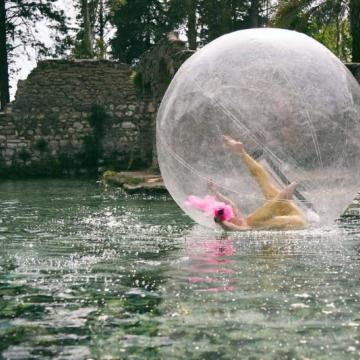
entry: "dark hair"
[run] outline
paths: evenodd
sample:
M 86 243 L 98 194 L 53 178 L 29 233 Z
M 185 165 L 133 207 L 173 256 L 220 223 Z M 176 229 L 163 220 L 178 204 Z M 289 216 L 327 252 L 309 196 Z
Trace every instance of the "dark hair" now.
M 214 221 L 217 223 L 221 223 L 222 219 L 221 218 L 224 214 L 224 208 L 219 208 L 221 209 L 216 210 L 216 216 L 214 217 Z

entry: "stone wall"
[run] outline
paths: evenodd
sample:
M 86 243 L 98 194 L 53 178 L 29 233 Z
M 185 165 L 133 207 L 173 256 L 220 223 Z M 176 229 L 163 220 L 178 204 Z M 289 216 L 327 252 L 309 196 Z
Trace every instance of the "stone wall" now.
M 143 97 L 151 100 L 151 107 L 154 115 L 152 121 L 153 134 L 155 133 L 156 117 L 157 110 L 164 94 L 173 77 L 184 61 L 195 52 L 186 48 L 186 43 L 178 38 L 178 34 L 172 32 L 167 35 L 167 37 L 161 40 L 153 47 L 142 55 L 136 70 L 139 77 L 139 87 Z M 156 149 L 156 140 L 154 135 L 153 140 L 153 157 L 152 166 L 154 169 L 158 168 Z
M 19 83 L 15 101 L 8 105 L 4 112 L 0 114 L 0 176 L 18 175 L 19 171 L 25 175 L 57 175 L 77 172 L 84 173 L 90 168 L 119 170 L 128 169 L 138 169 L 157 166 L 155 139 L 155 128 L 156 112 L 165 91 L 173 76 L 184 61 L 193 54 L 175 34 L 171 33 L 143 55 L 134 73 L 128 65 L 110 61 L 100 61 L 84 60 L 77 61 L 57 60 L 42 61 L 26 80 Z M 95 109 L 103 109 L 102 130 L 98 132 L 91 119 Z M 346 64 L 354 75 L 360 82 L 360 64 Z
M 109 61 L 96 61 L 86 60 L 78 61 L 51 60 L 40 62 L 25 81 L 19 82 L 15 101 L 10 104 L 0 116 L 0 164 L 3 173 L 12 169 L 39 167 L 41 163 L 50 171 L 54 163 L 71 171 L 85 172 L 91 156 L 99 156 L 98 162 L 104 166 L 125 169 L 133 167 L 147 167 L 151 163 L 153 134 L 150 124 L 152 117 L 151 108 L 146 101 L 139 99 L 131 77 L 132 71 L 128 65 Z M 103 132 L 96 134 L 96 127 L 91 121 L 91 116 L 96 109 L 103 109 L 103 119 L 97 120 L 102 122 Z M 97 154 L 93 147 L 100 144 L 101 152 Z M 67 163 L 59 164 L 59 160 Z

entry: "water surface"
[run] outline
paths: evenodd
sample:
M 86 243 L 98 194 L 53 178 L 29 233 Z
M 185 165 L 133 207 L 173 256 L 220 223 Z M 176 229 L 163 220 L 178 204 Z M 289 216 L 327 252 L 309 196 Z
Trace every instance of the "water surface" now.
M 107 190 L 97 183 L 89 181 L 42 181 L 0 182 L 0 358 L 9 359 L 291 359 L 358 359 L 360 355 L 360 280 L 360 228 L 355 225 L 294 232 L 252 232 L 227 235 L 205 230 L 193 224 L 168 197 L 128 197 L 114 189 Z

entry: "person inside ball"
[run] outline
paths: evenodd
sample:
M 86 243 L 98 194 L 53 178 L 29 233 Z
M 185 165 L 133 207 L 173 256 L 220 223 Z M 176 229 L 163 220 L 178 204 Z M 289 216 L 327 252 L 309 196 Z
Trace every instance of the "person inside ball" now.
M 210 193 L 218 200 L 231 207 L 233 216 L 229 219 L 224 219 L 223 209 L 217 209 L 214 213 L 214 221 L 226 230 L 270 229 L 284 230 L 291 229 L 303 229 L 306 225 L 305 216 L 299 207 L 291 200 L 297 183 L 291 183 L 282 190 L 278 188 L 270 181 L 270 177 L 264 168 L 246 152 L 243 144 L 229 136 L 223 136 L 223 141 L 230 149 L 234 153 L 240 157 L 259 186 L 266 200 L 263 205 L 245 217 L 234 203 L 234 202 L 220 193 L 212 181 L 207 182 Z

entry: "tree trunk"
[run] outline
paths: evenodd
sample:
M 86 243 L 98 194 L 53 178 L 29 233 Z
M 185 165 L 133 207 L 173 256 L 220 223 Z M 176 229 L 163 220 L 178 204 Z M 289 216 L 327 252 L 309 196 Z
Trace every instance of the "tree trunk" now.
M 221 20 L 222 26 L 222 34 L 225 34 L 230 32 L 234 30 L 233 28 L 232 9 L 232 5 L 231 1 L 227 1 L 223 3 L 221 18 L 223 19 Z
M 258 27 L 259 25 L 259 0 L 251 0 L 250 15 L 251 23 L 251 27 L 254 28 Z
M 352 37 L 352 62 L 360 62 L 360 0 L 350 0 L 350 26 Z
M 91 22 L 90 17 L 88 0 L 82 0 L 81 4 L 82 4 L 81 8 L 82 7 L 83 29 L 84 32 L 83 37 L 83 42 L 84 54 L 86 57 L 93 58 L 92 39 Z
M 341 32 L 340 21 L 339 14 L 336 18 L 336 50 L 336 54 L 340 59 L 342 56 L 340 49 Z
M 237 1 L 232 0 L 234 1 L 231 2 L 231 15 L 232 31 L 237 30 L 238 16 L 237 7 L 238 5 Z
M 104 59 L 105 57 L 105 47 L 104 32 L 105 26 L 104 7 L 103 0 L 100 0 L 100 2 L 99 7 L 100 5 L 99 12 L 99 37 L 100 55 L 100 59 Z
M 8 60 L 7 48 L 6 33 L 6 17 L 5 0 L 0 0 L 0 95 L 1 109 L 4 109 L 5 105 L 10 102 L 9 89 L 9 83 Z
M 187 33 L 188 41 L 190 50 L 196 50 L 197 46 L 197 35 L 196 16 L 197 0 L 187 0 L 187 18 L 188 16 Z

